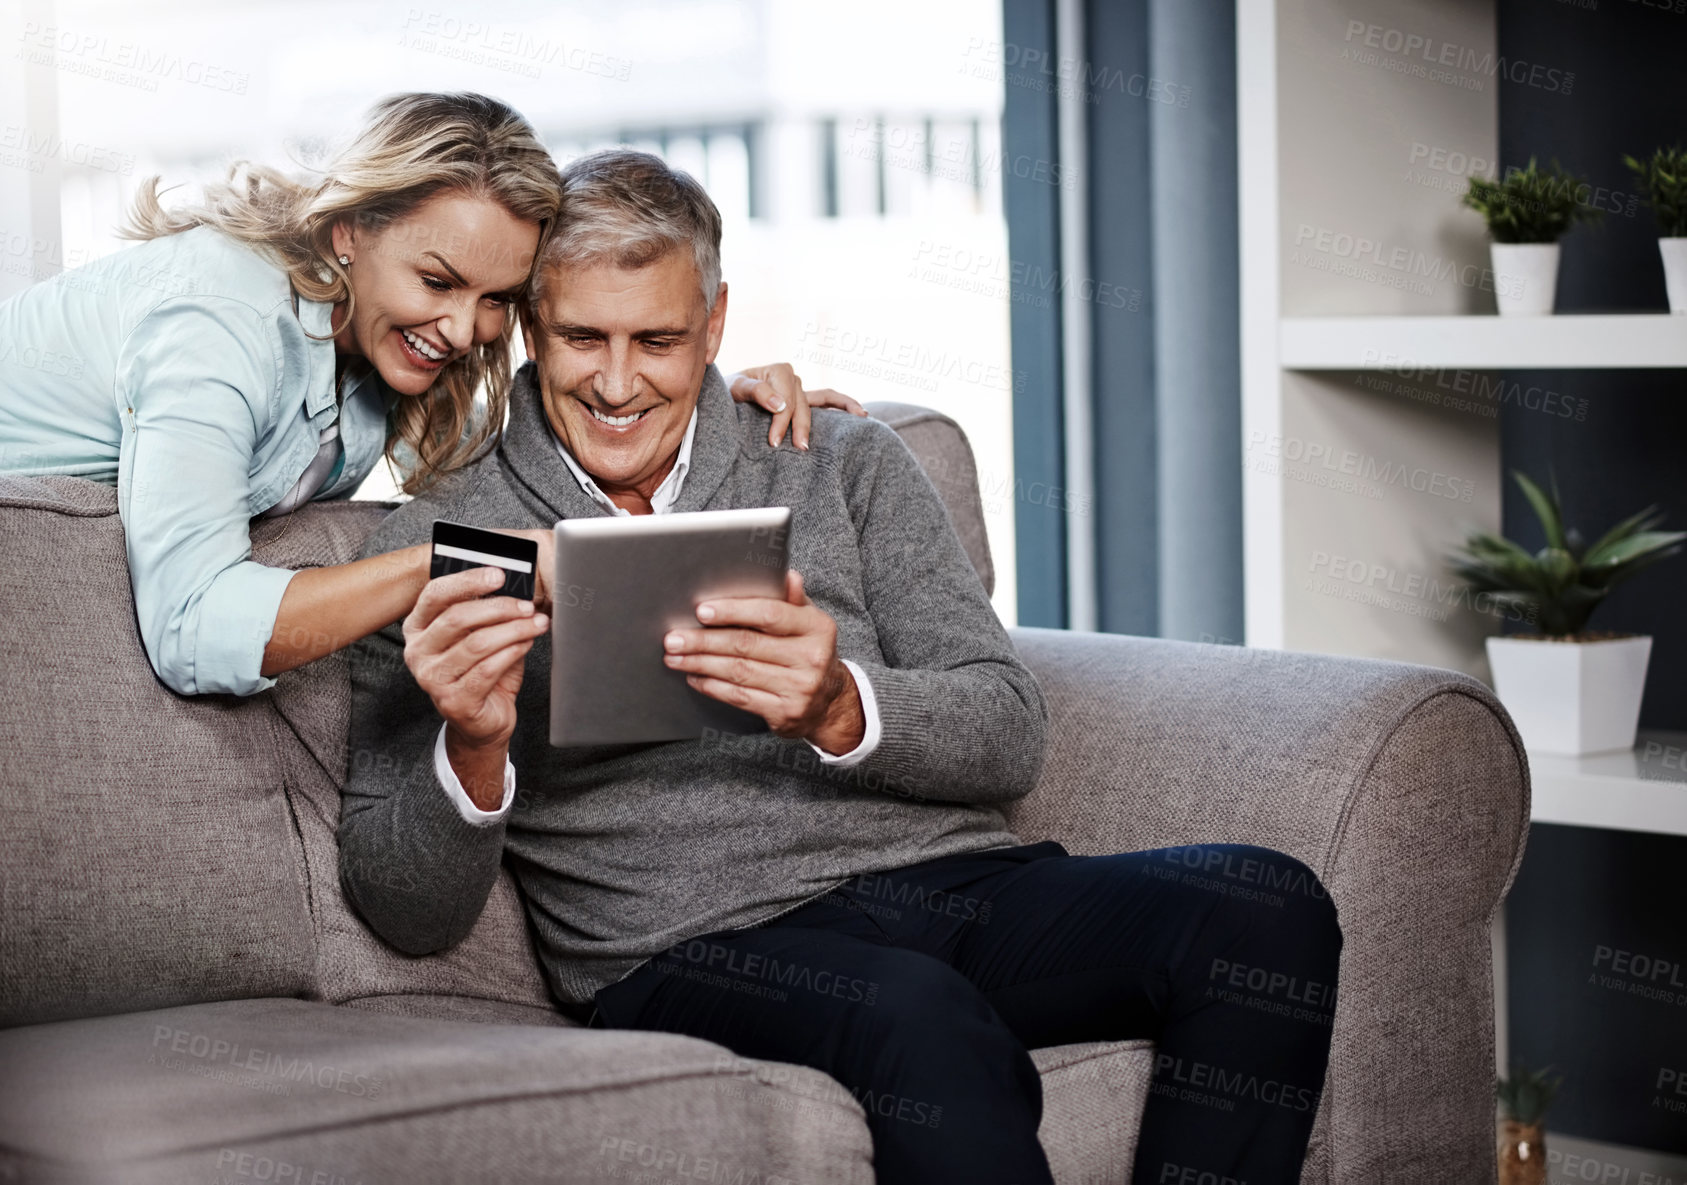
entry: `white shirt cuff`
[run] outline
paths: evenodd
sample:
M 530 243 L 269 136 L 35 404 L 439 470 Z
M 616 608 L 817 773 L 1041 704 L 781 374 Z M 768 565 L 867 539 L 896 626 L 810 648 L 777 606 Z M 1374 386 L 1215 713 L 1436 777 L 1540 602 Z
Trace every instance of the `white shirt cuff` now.
M 503 800 L 497 811 L 485 811 L 478 808 L 468 796 L 447 757 L 445 738 L 447 725 L 442 724 L 434 748 L 435 771 L 439 782 L 465 821 L 477 825 L 488 825 L 496 822 L 507 814 L 513 801 L 515 789 L 515 770 L 512 762 L 506 757 Z
M 849 660 L 842 660 L 855 681 L 866 723 L 864 735 L 861 743 L 848 753 L 834 756 L 807 741 L 818 755 L 823 764 L 844 767 L 850 767 L 858 764 L 872 754 L 879 744 L 881 737 L 881 724 L 875 694 L 869 679 L 858 665 Z

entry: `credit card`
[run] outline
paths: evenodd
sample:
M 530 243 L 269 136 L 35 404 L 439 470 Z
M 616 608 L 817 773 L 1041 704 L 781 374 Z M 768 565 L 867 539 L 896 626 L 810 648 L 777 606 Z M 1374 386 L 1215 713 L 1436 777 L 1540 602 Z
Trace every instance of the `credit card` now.
M 488 595 L 507 595 L 526 600 L 534 599 L 538 546 L 536 541 L 437 519 L 433 527 L 430 579 L 457 572 L 487 566 L 502 568 L 506 578 L 501 589 Z

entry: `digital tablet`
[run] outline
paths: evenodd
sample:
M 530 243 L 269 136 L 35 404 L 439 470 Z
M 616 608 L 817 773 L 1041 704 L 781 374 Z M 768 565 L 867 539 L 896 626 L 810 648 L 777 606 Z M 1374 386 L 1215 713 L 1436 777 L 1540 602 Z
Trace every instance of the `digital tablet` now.
M 560 747 L 680 740 L 702 736 L 706 728 L 734 734 L 767 731 L 762 719 L 693 690 L 682 672 L 665 666 L 662 639 L 673 628 L 702 628 L 694 608 L 708 598 L 730 596 L 784 597 L 791 511 L 786 507 L 562 520 L 555 524 L 555 580 L 553 586 L 550 744 Z

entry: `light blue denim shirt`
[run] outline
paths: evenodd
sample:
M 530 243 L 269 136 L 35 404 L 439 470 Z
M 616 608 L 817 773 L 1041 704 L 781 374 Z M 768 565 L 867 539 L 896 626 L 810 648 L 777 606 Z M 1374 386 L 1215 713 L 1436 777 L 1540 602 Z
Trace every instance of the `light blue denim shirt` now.
M 258 673 L 291 572 L 252 561 L 248 521 L 281 501 L 317 454 L 320 432 L 338 419 L 343 456 L 316 498 L 347 498 L 376 464 L 385 446 L 391 391 L 372 371 L 346 380 L 342 407 L 335 404 L 335 347 L 329 337 L 331 305 L 294 299 L 285 271 L 217 231 L 201 228 L 138 245 L 39 284 L 0 305 L 0 473 L 74 475 L 116 485 L 141 636 L 156 674 L 176 692 L 254 694 L 276 683 Z

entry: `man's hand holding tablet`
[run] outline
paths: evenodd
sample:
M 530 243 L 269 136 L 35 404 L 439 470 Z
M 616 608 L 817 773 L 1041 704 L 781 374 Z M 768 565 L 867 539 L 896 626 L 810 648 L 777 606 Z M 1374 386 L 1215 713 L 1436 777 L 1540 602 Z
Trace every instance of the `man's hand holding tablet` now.
M 762 717 L 777 736 L 806 739 L 834 756 L 850 752 L 862 742 L 867 724 L 856 683 L 837 653 L 835 620 L 807 600 L 800 572 L 787 571 L 785 600 L 763 597 L 714 598 L 697 605 L 697 616 L 704 628 L 671 630 L 664 638 L 666 666 L 686 673 L 687 682 L 701 693 Z
M 548 565 L 537 562 L 531 531 L 496 533 L 442 521 L 435 524 L 435 573 L 403 624 L 406 665 L 445 722 L 446 756 L 472 801 L 486 811 L 501 804 L 507 747 L 517 724 L 516 702 L 532 643 L 549 628 L 574 633 L 553 638 L 553 726 L 591 710 L 601 719 L 593 726 L 579 720 L 581 734 L 630 726 L 644 731 L 659 693 L 634 655 L 659 637 L 662 667 L 683 677 L 693 703 L 715 702 L 764 722 L 775 735 L 806 740 L 837 756 L 859 747 L 868 727 L 858 687 L 837 651 L 837 623 L 807 598 L 801 575 L 784 567 L 787 511 L 782 508 L 556 524 L 589 546 L 558 556 L 552 587 L 568 590 L 587 575 L 611 594 L 600 607 L 584 594 L 564 604 L 591 616 L 552 620 L 522 594 L 536 591 Z M 663 723 L 656 730 L 672 738 L 706 725 Z M 703 597 L 686 597 L 682 586 L 694 580 L 705 586 Z

